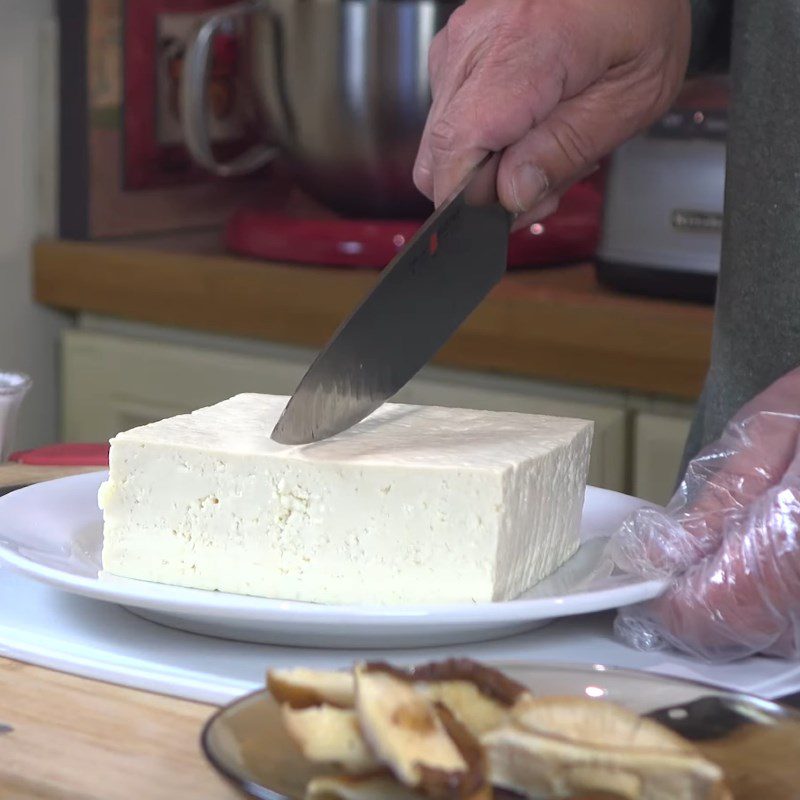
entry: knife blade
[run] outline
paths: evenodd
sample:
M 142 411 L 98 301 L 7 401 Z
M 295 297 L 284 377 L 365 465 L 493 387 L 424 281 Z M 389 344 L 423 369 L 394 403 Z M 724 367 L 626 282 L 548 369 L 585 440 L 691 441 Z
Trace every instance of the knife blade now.
M 499 154 L 489 154 L 469 173 L 448 200 L 440 206 L 383 272 L 377 284 L 339 329 L 308 370 L 287 405 L 271 436 L 282 444 L 305 444 L 329 438 L 360 422 L 396 393 L 428 362 L 499 281 L 505 272 L 512 215 L 500 205 L 495 189 Z

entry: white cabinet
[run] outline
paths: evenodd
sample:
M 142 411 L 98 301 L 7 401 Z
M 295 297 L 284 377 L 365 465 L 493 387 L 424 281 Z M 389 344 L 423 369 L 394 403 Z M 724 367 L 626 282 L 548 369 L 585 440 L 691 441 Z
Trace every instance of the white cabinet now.
M 259 342 L 228 339 L 119 323 L 111 330 L 91 326 L 64 332 L 62 362 L 63 398 L 62 435 L 67 441 L 103 441 L 119 431 L 214 403 L 242 391 L 291 394 L 313 358 L 313 351 Z M 631 493 L 663 504 L 672 495 L 690 422 L 691 406 L 587 389 L 570 388 L 532 380 L 432 367 L 424 370 L 396 396 L 402 402 L 581 417 L 595 422 L 595 436 L 589 479 L 593 485 Z
M 78 330 L 65 331 L 62 342 L 63 386 L 62 434 L 64 439 L 74 441 L 92 441 L 105 440 L 122 430 L 215 403 L 239 392 L 291 393 L 307 367 L 307 362 L 196 348 L 186 346 Z
M 256 354 L 171 343 L 145 338 L 81 329 L 66 332 L 63 339 L 63 438 L 74 441 L 97 441 L 107 439 L 118 431 L 214 403 L 245 390 L 290 395 L 307 368 L 310 354 L 265 346 Z M 621 491 L 627 490 L 626 445 L 627 414 L 622 400 L 595 392 L 560 388 L 532 381 L 432 368 L 424 371 L 398 394 L 398 401 L 405 402 L 571 416 L 594 420 L 595 438 L 589 479 L 592 484 Z
M 664 505 L 671 496 L 675 487 L 681 463 L 684 446 L 689 430 L 691 421 L 688 417 L 644 412 L 636 414 L 634 426 L 633 471 L 633 493 L 637 496 Z

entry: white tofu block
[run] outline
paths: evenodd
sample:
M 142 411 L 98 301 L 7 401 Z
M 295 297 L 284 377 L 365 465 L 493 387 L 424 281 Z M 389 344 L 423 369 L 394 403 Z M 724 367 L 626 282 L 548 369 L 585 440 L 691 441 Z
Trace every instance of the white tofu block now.
M 269 438 L 288 398 L 243 393 L 217 405 L 121 433 L 111 441 L 110 474 L 98 497 L 104 513 L 103 567 L 107 573 L 149 581 L 268 597 L 336 604 L 416 604 L 511 599 L 553 571 L 576 551 L 592 434 L 592 422 L 531 415 L 388 404 L 354 428 L 324 442 L 302 446 L 279 445 Z

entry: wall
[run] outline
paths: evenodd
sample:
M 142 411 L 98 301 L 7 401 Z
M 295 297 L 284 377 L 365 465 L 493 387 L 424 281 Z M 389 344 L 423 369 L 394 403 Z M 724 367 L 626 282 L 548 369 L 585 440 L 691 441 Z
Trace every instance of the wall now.
M 17 446 L 28 447 L 55 440 L 57 433 L 57 336 L 66 319 L 35 304 L 31 299 L 31 244 L 38 235 L 52 235 L 54 230 L 54 123 L 56 102 L 52 66 L 55 23 L 50 0 L 0 0 L 0 369 L 22 370 L 33 377 L 34 387 L 26 400 L 20 422 Z

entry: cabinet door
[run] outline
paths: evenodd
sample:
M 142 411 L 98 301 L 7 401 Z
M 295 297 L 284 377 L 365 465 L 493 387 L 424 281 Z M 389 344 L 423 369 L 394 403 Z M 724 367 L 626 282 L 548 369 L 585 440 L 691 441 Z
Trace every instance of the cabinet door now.
M 204 349 L 85 331 L 65 331 L 62 341 L 63 383 L 62 434 L 65 439 L 75 441 L 102 441 L 123 430 L 216 403 L 240 392 L 261 392 L 275 394 L 291 394 L 308 366 L 305 359 L 275 358 Z
M 559 397 L 557 388 L 549 386 L 546 394 L 538 385 L 531 385 L 527 391 L 522 383 L 501 378 L 492 379 L 485 376 L 476 376 L 471 380 L 465 372 L 451 379 L 422 377 L 415 378 L 396 396 L 399 402 L 517 412 L 573 417 L 590 420 L 595 423 L 593 447 L 589 472 L 589 484 L 622 492 L 627 490 L 626 449 L 626 413 L 623 408 L 597 402 L 577 400 L 572 397 Z M 507 388 L 508 384 L 514 384 L 514 389 Z
M 673 494 L 677 480 L 685 443 L 691 423 L 689 418 L 648 413 L 638 413 L 634 423 L 634 464 L 633 489 L 636 496 L 664 505 Z

